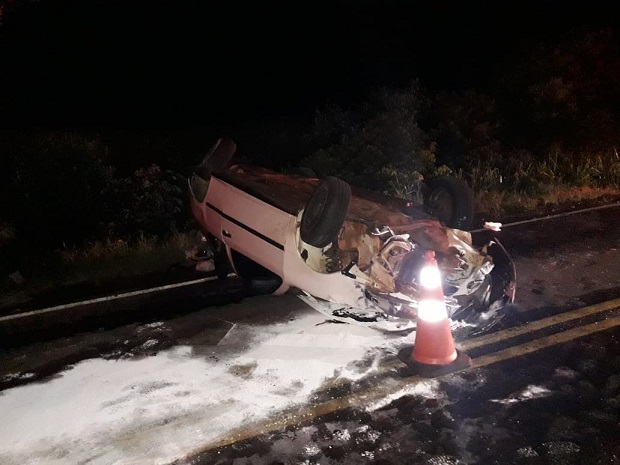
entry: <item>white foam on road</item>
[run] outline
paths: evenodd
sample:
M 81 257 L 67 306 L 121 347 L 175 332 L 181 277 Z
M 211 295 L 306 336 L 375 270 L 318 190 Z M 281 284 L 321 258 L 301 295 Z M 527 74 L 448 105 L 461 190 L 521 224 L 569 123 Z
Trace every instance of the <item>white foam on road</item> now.
M 199 355 L 189 346 L 178 346 L 149 357 L 112 360 L 96 359 L 85 360 L 47 380 L 9 389 L 0 393 L 0 462 L 4 465 L 24 465 L 33 464 L 66 465 L 87 462 L 93 465 L 147 465 L 166 464 L 183 457 L 189 452 L 248 423 L 261 421 L 278 411 L 304 404 L 326 379 L 337 377 L 358 378 L 363 370 L 373 370 L 372 366 L 359 363 L 364 358 L 377 358 L 386 353 L 394 353 L 407 337 L 387 336 L 374 330 L 353 325 L 322 324 L 324 317 L 312 313 L 294 320 L 265 327 L 236 327 L 227 335 L 226 342 L 220 349 L 246 347 L 229 358 Z

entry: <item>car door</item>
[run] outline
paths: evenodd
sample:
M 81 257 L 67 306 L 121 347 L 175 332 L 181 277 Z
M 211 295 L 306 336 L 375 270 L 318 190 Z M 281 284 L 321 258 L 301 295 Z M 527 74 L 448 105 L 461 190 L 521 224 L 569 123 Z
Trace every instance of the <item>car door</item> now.
M 284 246 L 288 236 L 295 234 L 295 217 L 288 213 L 255 197 L 249 193 L 214 176 L 207 197 L 207 216 L 206 221 L 219 226 L 216 236 L 229 248 L 241 254 L 282 277 Z

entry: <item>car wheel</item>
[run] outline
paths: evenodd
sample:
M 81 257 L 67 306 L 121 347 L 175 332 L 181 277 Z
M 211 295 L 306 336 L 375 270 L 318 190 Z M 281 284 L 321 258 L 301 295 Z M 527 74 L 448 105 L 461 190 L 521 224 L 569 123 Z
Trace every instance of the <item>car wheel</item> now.
M 430 180 L 427 184 L 427 189 L 424 198 L 424 205 L 425 211 L 439 220 L 449 227 L 464 230 L 470 229 L 473 221 L 474 209 L 474 203 L 473 192 L 464 180 L 455 177 L 447 176 L 442 177 Z
M 302 241 L 314 247 L 322 248 L 336 240 L 347 214 L 351 199 L 351 189 L 348 183 L 336 177 L 330 176 L 321 180 L 312 196 L 304 208 L 300 225 L 300 236 Z
M 251 292 L 255 294 L 272 294 L 281 286 L 282 280 L 279 276 L 242 254 L 234 250 L 231 250 L 231 257 L 233 266 L 236 274 L 246 282 Z

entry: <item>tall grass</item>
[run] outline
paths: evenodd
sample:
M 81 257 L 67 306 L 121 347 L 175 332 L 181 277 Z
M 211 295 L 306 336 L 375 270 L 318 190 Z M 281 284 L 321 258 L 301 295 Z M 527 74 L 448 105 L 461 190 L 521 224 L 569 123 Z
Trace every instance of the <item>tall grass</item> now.
M 187 252 L 197 244 L 197 232 L 177 233 L 162 241 L 155 237 L 140 237 L 135 242 L 118 241 L 95 242 L 83 248 L 60 251 L 61 264 L 65 270 L 62 275 L 61 284 L 79 281 L 100 281 L 120 276 L 133 276 L 149 272 L 166 270 L 172 265 L 185 261 Z
M 467 179 L 474 190 L 479 191 L 502 191 L 511 193 L 538 194 L 556 186 L 575 187 L 603 187 L 620 188 L 620 160 L 617 153 L 563 153 L 555 150 L 542 160 L 535 159 L 528 153 L 515 153 L 504 156 L 497 154 L 469 165 L 465 170 Z
M 579 202 L 608 198 L 620 198 L 620 189 L 609 187 L 576 187 L 561 185 L 550 187 L 538 195 L 534 196 L 516 192 L 498 191 L 475 191 L 475 197 L 476 213 L 488 219 L 494 218 L 500 221 L 503 217 L 524 216 L 535 216 L 546 213 L 554 207 L 559 209 L 564 204 L 575 204 Z
M 620 160 L 617 153 L 574 154 L 555 151 L 543 160 L 533 160 L 529 158 L 508 160 L 503 162 L 499 156 L 493 163 L 479 163 L 471 167 L 465 175 L 476 194 L 476 207 L 488 214 L 501 215 L 502 213 L 519 211 L 534 214 L 542 208 L 560 204 L 620 195 Z
M 47 290 L 51 288 L 87 282 L 98 283 L 168 270 L 173 265 L 187 263 L 188 252 L 196 247 L 200 239 L 200 234 L 196 231 L 176 233 L 163 240 L 157 238 L 143 236 L 132 242 L 117 240 L 98 241 L 79 248 L 70 248 L 57 251 L 58 258 L 53 266 L 45 267 L 26 276 L 26 282 L 21 286 L 21 290 L 31 294 Z

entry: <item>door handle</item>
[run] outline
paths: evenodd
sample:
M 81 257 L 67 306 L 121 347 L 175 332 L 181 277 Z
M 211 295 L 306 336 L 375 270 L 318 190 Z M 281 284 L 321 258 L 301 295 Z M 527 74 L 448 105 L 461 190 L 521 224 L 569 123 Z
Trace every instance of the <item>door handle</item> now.
M 228 238 L 231 238 L 231 233 L 226 230 L 222 230 L 222 235 Z

